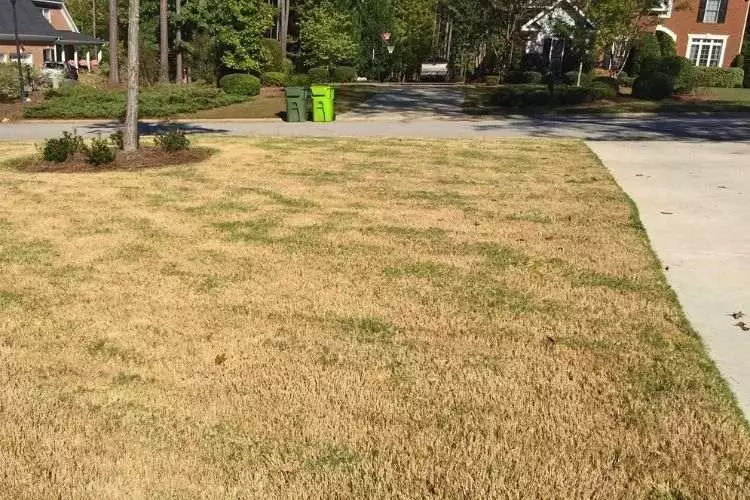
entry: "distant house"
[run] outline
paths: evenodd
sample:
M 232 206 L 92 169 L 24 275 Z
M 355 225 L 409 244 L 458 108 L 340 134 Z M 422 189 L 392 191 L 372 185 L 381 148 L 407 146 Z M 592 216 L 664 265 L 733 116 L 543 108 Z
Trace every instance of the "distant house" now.
M 80 33 L 63 0 L 17 0 L 16 8 L 19 37 L 21 44 L 21 60 L 26 64 L 40 68 L 47 62 L 64 62 L 75 66 L 96 64 L 96 54 L 103 41 L 84 34 Z M 11 0 L 0 0 L 0 63 L 15 62 L 17 58 Z M 92 62 L 92 52 L 95 56 Z
M 655 30 L 664 32 L 676 42 L 677 54 L 686 57 L 699 66 L 729 67 L 734 57 L 741 52 L 750 5 L 750 0 L 678 0 L 675 4 L 674 0 L 664 0 L 658 10 L 659 22 Z
M 538 7 L 533 10 L 529 20 L 522 26 L 521 31 L 527 36 L 526 51 L 527 56 L 533 56 L 538 66 L 561 69 L 574 63 L 567 52 L 571 41 L 566 37 L 560 35 L 559 30 L 564 26 L 567 30 L 585 33 L 590 31 L 592 39 L 595 33 L 595 25 L 587 17 L 584 12 L 568 0 L 550 0 L 546 2 L 537 2 Z

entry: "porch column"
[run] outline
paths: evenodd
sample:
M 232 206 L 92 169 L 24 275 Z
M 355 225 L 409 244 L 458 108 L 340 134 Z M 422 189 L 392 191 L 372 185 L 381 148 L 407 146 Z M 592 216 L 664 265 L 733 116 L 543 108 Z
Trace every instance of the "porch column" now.
M 53 46 L 53 62 L 58 62 L 58 55 L 57 44 L 56 42 Z
M 60 62 L 64 63 L 68 62 L 66 60 L 65 47 L 66 46 L 62 45 L 59 47 L 61 48 L 60 55 Z
M 90 52 L 88 49 L 86 53 L 87 68 L 89 73 L 91 72 L 91 57 Z
M 77 71 L 79 68 L 79 60 L 78 56 L 77 47 L 74 46 L 74 64 Z

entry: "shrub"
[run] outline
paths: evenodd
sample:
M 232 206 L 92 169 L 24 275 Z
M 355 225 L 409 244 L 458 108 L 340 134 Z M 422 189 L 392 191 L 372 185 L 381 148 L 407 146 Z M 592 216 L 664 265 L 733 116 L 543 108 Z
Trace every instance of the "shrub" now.
M 660 62 L 660 71 L 674 77 L 674 92 L 681 93 L 688 93 L 695 89 L 696 81 L 696 68 L 694 64 L 686 58 L 677 56 L 663 57 Z
M 627 70 L 630 75 L 640 75 L 645 60 L 652 59 L 657 59 L 661 57 L 661 48 L 658 40 L 655 34 L 651 33 L 644 33 L 638 41 L 634 45 L 632 54 L 630 58 Z
M 353 82 L 357 76 L 357 72 L 356 68 L 348 66 L 338 66 L 333 69 L 332 81 L 339 83 L 344 83 Z
M 631 77 L 627 75 L 628 74 L 623 72 L 618 78 L 618 81 L 620 85 L 628 87 L 632 87 L 634 83 L 635 79 L 634 77 Z
M 62 138 L 54 138 L 45 140 L 42 152 L 43 160 L 61 163 L 67 161 L 73 157 L 78 152 L 83 152 L 85 149 L 84 139 L 75 133 L 64 132 Z
M 124 147 L 124 139 L 122 130 L 118 130 L 110 135 L 110 139 L 113 144 L 114 144 L 116 148 L 122 150 Z
M 616 97 L 619 93 L 619 84 L 616 79 L 607 77 L 597 77 L 585 86 L 592 91 L 593 100 L 606 99 L 610 99 Z
M 567 84 L 572 85 L 577 85 L 578 81 L 578 71 L 569 71 L 564 74 L 564 80 Z M 592 81 L 592 75 L 584 71 L 581 75 L 581 85 L 586 85 Z
M 311 83 L 326 83 L 330 81 L 329 74 L 329 69 L 326 67 L 316 67 L 312 68 L 308 71 L 308 75 Z
M 263 38 L 261 41 L 261 51 L 265 62 L 262 67 L 265 72 L 284 72 L 285 53 L 284 55 L 281 48 L 280 42 L 275 39 L 269 38 Z
M 665 57 L 676 56 L 676 45 L 674 40 L 668 35 L 662 31 L 657 31 L 655 35 L 659 44 L 660 52 L 661 57 Z
M 733 59 L 731 65 L 731 67 L 736 68 L 740 68 L 744 69 L 745 65 L 745 58 L 743 54 L 737 54 Z
M 219 82 L 219 87 L 226 92 L 233 95 L 252 96 L 259 94 L 261 86 L 260 80 L 254 76 L 246 74 L 234 73 L 236 74 L 229 74 L 222 77 Z
M 633 96 L 642 99 L 657 100 L 661 100 L 672 95 L 674 88 L 674 78 L 670 75 L 660 72 L 656 72 L 640 76 L 636 79 L 633 85 Z
M 731 68 L 727 69 L 715 67 L 696 67 L 696 85 L 700 87 L 717 87 L 728 88 L 741 87 L 744 80 L 744 71 L 740 68 Z
M 294 64 L 292 60 L 287 58 L 285 58 L 283 62 L 282 68 L 282 72 L 286 75 L 290 75 L 293 72 L 294 68 Z
M 535 71 L 510 71 L 505 73 L 504 74 L 503 82 L 514 84 L 538 84 L 544 80 L 542 73 Z
M 20 85 L 17 67 L 15 64 L 0 64 L 0 98 L 16 99 L 20 97 Z
M 496 75 L 486 76 L 485 83 L 488 85 L 494 86 L 499 84 L 500 77 Z
M 190 145 L 190 141 L 185 134 L 184 131 L 174 126 L 170 126 L 163 132 L 156 134 L 154 140 L 155 145 L 165 152 L 169 153 L 187 149 Z
M 524 71 L 523 74 L 524 83 L 534 84 L 541 83 L 543 79 L 542 73 L 535 71 Z
M 287 86 L 309 86 L 311 82 L 309 75 L 303 74 L 293 74 L 288 77 L 286 82 Z
M 489 104 L 497 106 L 516 107 L 562 105 L 576 105 L 616 95 L 611 86 L 601 82 L 597 83 L 593 82 L 588 86 L 579 87 L 567 85 L 559 85 L 554 88 L 554 92 L 550 93 L 547 87 L 540 85 L 524 84 L 501 86 L 490 96 Z
M 89 164 L 98 165 L 96 166 L 112 163 L 116 157 L 116 151 L 110 146 L 110 142 L 106 139 L 102 139 L 100 136 L 91 140 L 91 145 L 86 149 L 84 153 Z
M 268 72 L 261 75 L 261 81 L 264 86 L 279 87 L 284 86 L 286 82 L 287 77 L 284 73 L 280 72 Z

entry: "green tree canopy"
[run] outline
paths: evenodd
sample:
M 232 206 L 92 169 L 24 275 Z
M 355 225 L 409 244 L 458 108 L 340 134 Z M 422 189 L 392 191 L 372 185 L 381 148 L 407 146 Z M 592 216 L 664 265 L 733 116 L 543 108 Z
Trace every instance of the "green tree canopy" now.
M 340 10 L 331 2 L 324 0 L 323 2 L 304 12 L 300 26 L 300 43 L 304 56 L 305 64 L 310 67 L 321 66 L 330 66 L 345 62 L 355 62 L 359 51 L 359 45 L 353 34 L 353 13 Z

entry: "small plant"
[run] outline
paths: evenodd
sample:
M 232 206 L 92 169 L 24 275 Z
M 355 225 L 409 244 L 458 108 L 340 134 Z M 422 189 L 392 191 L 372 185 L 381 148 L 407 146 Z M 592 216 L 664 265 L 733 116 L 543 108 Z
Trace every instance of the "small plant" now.
M 82 137 L 78 136 L 75 131 L 72 133 L 68 132 L 64 132 L 62 138 L 54 138 L 45 140 L 42 152 L 44 160 L 59 163 L 67 161 L 73 157 L 78 152 L 82 152 L 86 149 L 84 141 Z
M 348 66 L 338 66 L 333 69 L 332 81 L 340 83 L 344 83 L 353 82 L 357 77 L 357 72 L 356 68 Z
M 261 81 L 264 86 L 277 87 L 283 87 L 286 82 L 287 76 L 285 73 L 279 72 L 266 72 L 261 75 Z
M 110 135 L 110 140 L 116 147 L 118 149 L 122 150 L 124 147 L 124 141 L 123 134 L 122 130 L 118 130 Z
M 103 139 L 101 135 L 96 138 L 92 138 L 90 147 L 86 148 L 85 155 L 88 163 L 98 166 L 111 163 L 116 159 L 116 152 L 111 146 L 109 140 Z
M 161 150 L 169 153 L 188 149 L 190 142 L 183 131 L 176 127 L 170 126 L 165 132 L 156 134 L 154 141 L 155 145 L 161 149 Z

